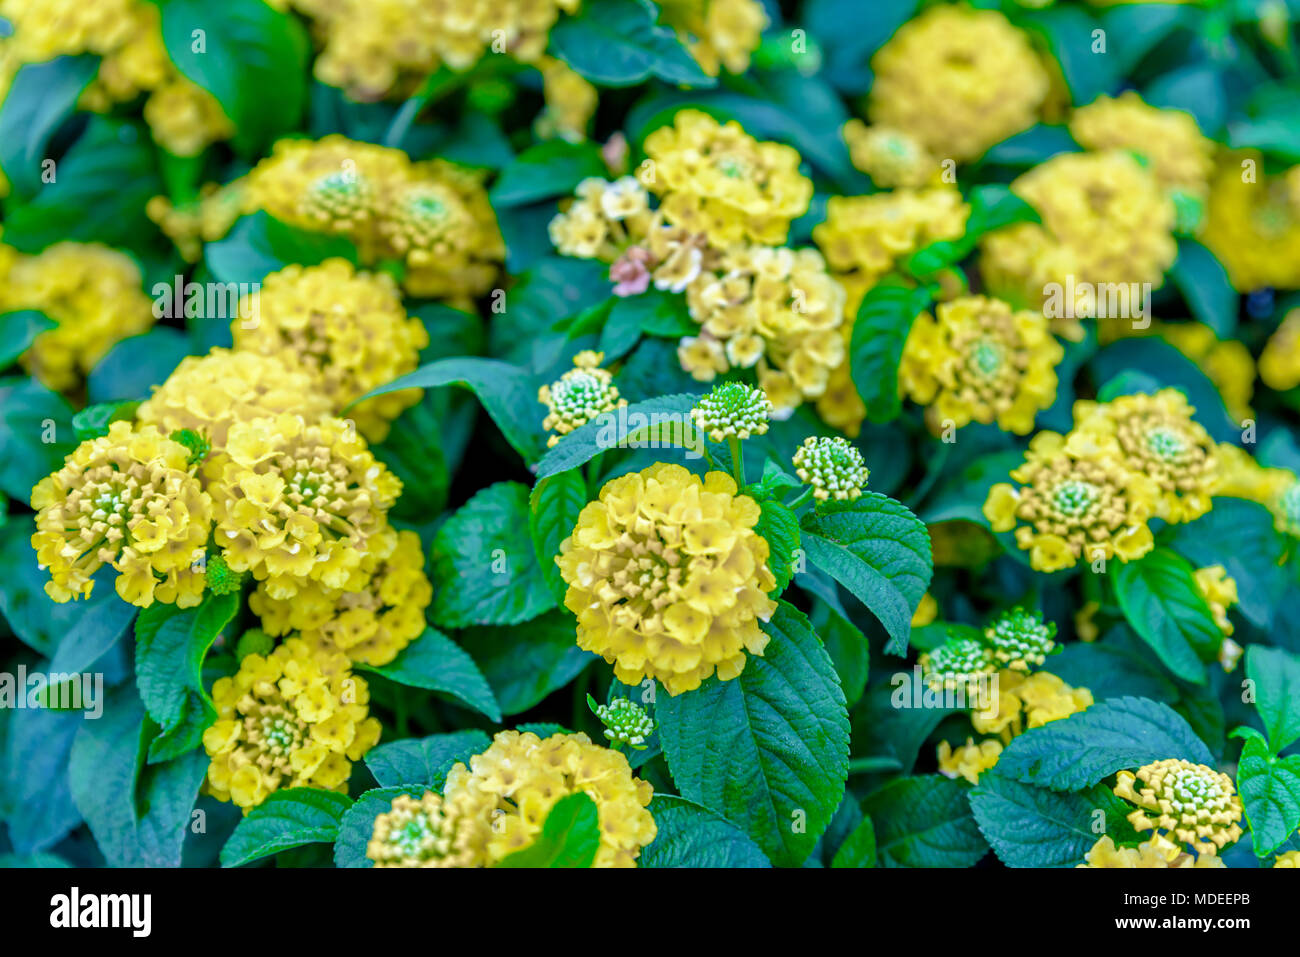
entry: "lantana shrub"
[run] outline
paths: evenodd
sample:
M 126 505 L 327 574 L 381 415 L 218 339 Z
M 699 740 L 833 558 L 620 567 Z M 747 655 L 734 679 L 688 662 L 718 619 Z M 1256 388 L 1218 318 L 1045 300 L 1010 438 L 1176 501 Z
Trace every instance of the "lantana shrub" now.
M 0 862 L 16 866 L 661 867 L 1297 867 L 1300 859 L 1300 92 L 1294 3 L 1005 0 L 368 0 L 0 0 Z

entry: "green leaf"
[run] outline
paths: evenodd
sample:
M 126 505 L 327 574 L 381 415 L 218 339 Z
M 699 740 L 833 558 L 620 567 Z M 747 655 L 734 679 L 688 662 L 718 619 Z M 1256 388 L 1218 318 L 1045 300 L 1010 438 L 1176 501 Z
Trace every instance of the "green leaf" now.
M 988 849 L 972 814 L 967 796 L 970 789 L 966 784 L 937 775 L 897 778 L 869 796 L 863 803 L 862 811 L 874 822 L 879 866 L 920 868 L 972 866 L 987 853 Z
M 1278 648 L 1269 648 L 1259 645 L 1250 645 L 1246 652 L 1246 675 L 1254 682 L 1255 704 L 1266 729 L 1270 746 L 1275 753 L 1279 753 L 1300 738 L 1300 656 Z
M 886 284 L 876 286 L 864 296 L 857 313 L 849 349 L 851 377 L 866 407 L 866 418 L 873 423 L 886 423 L 896 419 L 901 409 L 901 399 L 898 382 L 898 369 L 905 343 L 915 318 L 929 307 L 930 297 L 926 290 Z
M 379 667 L 357 666 L 358 670 L 371 671 L 401 685 L 427 689 L 453 698 L 495 722 L 501 722 L 501 712 L 490 688 L 470 656 L 457 644 L 433 627 L 427 627 L 422 635 L 409 645 L 390 663 Z
M 1041 223 L 1041 216 L 1031 205 L 1004 185 L 995 183 L 976 186 L 971 191 L 969 199 L 971 210 L 967 223 L 966 232 L 968 237 L 973 233 L 975 237 L 1022 222 Z
M 192 349 L 191 338 L 176 328 L 157 326 L 143 334 L 121 340 L 104 356 L 90 373 L 87 383 L 87 397 L 93 403 L 107 403 L 132 400 L 145 400 L 152 392 L 154 387 L 162 384 Z
M 1066 793 L 1020 783 L 995 771 L 981 775 L 979 784 L 970 794 L 972 810 L 982 833 L 1002 862 L 1011 867 L 1074 867 L 1082 862 L 1086 854 L 1105 833 L 1094 831 L 1095 813 L 1103 810 L 1106 822 L 1123 822 L 1127 809 L 1105 785 L 1098 784 L 1086 792 Z
M 16 702 L 5 702 L 8 710 L 7 726 L 0 720 L 0 819 L 7 824 L 9 838 L 16 853 L 29 854 L 55 846 L 82 821 L 72 798 L 67 771 L 72 745 L 83 721 L 83 711 L 62 711 L 39 707 L 23 707 L 21 698 Z M 26 696 L 29 690 L 18 685 L 16 696 Z M 89 701 L 84 701 L 87 715 L 95 713 Z
M 164 191 L 151 142 L 142 124 L 97 115 L 90 120 L 84 132 L 58 163 L 55 181 L 42 185 L 29 201 L 16 204 L 12 196 L 6 208 L 4 242 L 26 253 L 35 253 L 60 241 L 99 242 L 128 248 L 157 229 L 144 213 L 149 200 Z
M 558 600 L 547 585 L 529 536 L 520 533 L 529 526 L 528 487 L 516 482 L 500 482 L 483 489 L 445 521 L 434 538 L 429 565 L 436 591 L 429 618 L 442 627 L 457 628 L 478 624 L 515 624 L 529 620 L 555 607 Z
M 112 422 L 133 419 L 141 403 L 134 400 L 103 403 L 89 406 L 74 414 L 72 423 L 78 442 L 107 435 Z
M 182 75 L 213 95 L 237 130 L 233 142 L 244 155 L 259 155 L 274 139 L 299 127 L 307 104 L 307 74 L 310 45 L 304 26 L 294 17 L 258 0 L 227 0 L 217 7 L 202 0 L 166 0 L 161 5 L 161 33 L 168 54 Z M 195 31 L 202 31 L 203 48 Z
M 83 722 L 73 744 L 69 767 L 71 793 L 109 867 L 180 867 L 182 846 L 191 822 L 191 812 L 209 762 L 203 752 L 192 752 L 164 764 L 142 767 L 147 716 L 133 686 L 128 684 L 109 690 L 101 718 Z
M 79 617 L 62 637 L 50 663 L 50 673 L 75 675 L 87 672 L 119 642 L 129 629 L 138 609 L 120 600 L 116 594 L 110 592 L 97 602 L 94 596 L 81 607 Z M 94 589 L 111 588 L 110 581 L 113 574 L 111 569 L 102 576 L 96 575 Z
M 814 599 L 810 616 L 815 632 L 821 637 L 831 658 L 844 690 L 848 705 L 852 707 L 862 697 L 869 675 L 870 661 L 868 640 L 862 631 L 851 622 L 838 602 L 834 604 L 822 599 Z
M 220 852 L 221 865 L 228 868 L 237 867 L 258 859 L 310 843 L 332 843 L 337 839 L 341 819 L 353 802 L 347 795 L 318 788 L 296 787 L 274 792 L 242 818 Z
M 186 609 L 158 601 L 141 612 L 136 622 L 136 683 L 149 716 L 160 725 L 160 734 L 148 746 L 149 763 L 163 762 L 196 748 L 201 744 L 203 732 L 216 720 L 217 711 L 204 687 L 202 674 L 204 661 L 215 639 L 230 623 L 240 606 L 240 596 L 236 593 L 218 596 L 208 593 L 198 606 Z
M 542 575 L 558 602 L 563 602 L 568 587 L 555 562 L 561 542 L 573 533 L 581 511 L 588 501 L 586 484 L 579 472 L 570 470 L 539 479 L 530 496 L 529 527 L 535 553 Z
M 503 209 L 570 194 L 582 180 L 593 177 L 606 178 L 608 172 L 597 145 L 589 142 L 571 143 L 562 139 L 555 139 L 533 145 L 516 156 L 505 166 L 489 195 L 494 208 Z
M 1192 566 L 1184 559 L 1166 548 L 1157 548 L 1140 559 L 1119 564 L 1113 571 L 1112 577 L 1118 602 L 1131 627 L 1150 645 L 1164 664 L 1177 676 L 1195 684 L 1206 683 L 1206 670 L 1202 661 L 1215 658 L 1223 636 L 1205 599 L 1196 583 Z
M 469 628 L 460 634 L 461 642 L 477 663 L 498 701 L 503 715 L 514 715 L 528 710 L 571 681 L 597 659 L 576 645 L 574 617 L 568 610 L 555 610 L 519 625 Z
M 1225 269 L 1215 256 L 1204 246 L 1194 240 L 1185 238 L 1178 241 L 1178 256 L 1170 271 L 1171 277 L 1187 302 L 1195 318 L 1212 329 L 1220 339 L 1229 339 L 1236 328 L 1239 297 L 1229 280 Z
M 286 224 L 260 210 L 238 220 L 224 238 L 208 244 L 205 248 L 205 261 L 215 279 L 222 283 L 259 284 L 268 274 L 279 271 L 291 264 L 316 265 L 332 258 L 344 258 L 354 263 L 358 260 L 356 247 L 344 237 L 306 231 Z
M 95 76 L 99 66 L 99 58 L 85 56 L 61 56 L 45 62 L 25 64 L 14 74 L 6 96 L 0 104 L 0 166 L 16 194 L 28 198 L 41 190 L 43 180 L 41 164 L 47 157 L 46 150 L 51 138 L 75 111 L 78 99 Z
M 1237 784 L 1252 837 L 1252 846 L 1257 856 L 1262 858 L 1273 852 L 1300 829 L 1300 754 L 1282 758 L 1271 753 L 1262 739 L 1255 737 L 1247 740 L 1239 763 Z
M 911 618 L 928 586 L 933 572 L 929 536 L 925 526 L 905 506 L 879 493 L 867 492 L 854 501 L 829 501 L 803 517 L 803 546 L 809 561 L 848 589 L 879 620 L 891 637 L 885 650 L 893 654 L 904 654 L 911 629 Z
M 778 866 L 800 866 L 833 816 L 843 794 L 848 768 L 848 724 L 845 701 L 829 657 L 803 614 L 781 601 L 764 630 L 772 637 L 762 657 L 750 656 L 740 677 L 726 682 L 711 676 L 699 689 L 674 696 L 659 694 L 656 709 L 660 739 L 674 780 L 682 796 L 715 811 L 744 830 Z
M 865 816 L 836 852 L 832 860 L 831 868 L 872 868 L 876 866 L 877 854 L 875 831 L 872 820 Z
M 539 837 L 531 846 L 506 856 L 496 866 L 504 868 L 590 868 L 599 848 L 601 839 L 598 810 L 594 801 L 583 791 L 563 797 L 551 807 Z
M 707 75 L 679 42 L 671 28 L 655 25 L 657 8 L 646 0 L 603 0 L 599 3 L 585 5 L 578 14 L 562 18 L 550 31 L 550 50 L 578 73 L 596 85 L 618 87 L 635 85 L 653 76 L 675 85 L 705 87 L 717 85 L 716 79 Z
M 1158 337 L 1142 337 L 1119 340 L 1101 349 L 1091 361 L 1094 381 L 1105 383 L 1127 369 L 1143 370 L 1163 386 L 1175 387 L 1184 393 L 1195 410 L 1196 419 L 1216 441 L 1240 441 L 1241 427 L 1227 414 L 1221 395 L 1202 369 L 1169 343 Z
M 1080 151 L 1079 144 L 1074 140 L 1065 126 L 1048 125 L 1040 123 L 1010 137 L 990 148 L 983 158 L 983 162 L 1014 167 L 1025 167 L 1036 166 L 1061 153 Z
M 338 868 L 372 868 L 375 864 L 366 856 L 367 846 L 373 834 L 376 817 L 390 811 L 392 802 L 396 797 L 404 795 L 419 799 L 427 789 L 422 786 L 394 786 L 373 789 L 363 792 L 343 814 L 339 822 L 338 833 L 334 847 L 334 862 Z
M 541 460 L 534 469 L 540 479 L 583 465 L 600 452 L 613 448 L 684 448 L 689 456 L 699 458 L 705 451 L 705 438 L 694 426 L 688 415 L 699 396 L 684 394 L 674 394 L 646 400 L 600 416 L 563 437 Z
M 453 385 L 469 389 L 475 394 L 507 440 L 528 463 L 540 458 L 544 445 L 541 424 L 545 416 L 544 407 L 537 402 L 535 384 L 531 376 L 519 367 L 499 360 L 475 357 L 461 357 L 435 361 L 370 392 L 351 403 L 349 408 L 371 397 L 410 388 L 434 388 Z
M 437 411 L 446 405 L 446 396 L 427 391 L 419 402 L 406 410 L 393 422 L 389 433 L 382 442 L 371 446 L 373 453 L 403 482 L 403 492 L 390 514 L 417 522 L 440 514 L 446 506 L 451 477 L 442 445 L 443 424 Z
M 770 549 L 768 564 L 776 580 L 776 586 L 771 595 L 776 596 L 783 592 L 793 578 L 801 540 L 799 522 L 795 513 L 783 504 L 773 499 L 760 500 L 761 515 L 754 531 L 767 541 Z
M 759 847 L 737 827 L 709 809 L 680 797 L 656 794 L 649 807 L 657 828 L 656 839 L 642 850 L 638 863 L 642 868 L 767 868 L 772 866 Z
M 1018 24 L 1043 38 L 1059 66 L 1074 105 L 1079 106 L 1092 102 L 1098 95 L 1112 91 L 1119 80 L 1117 64 L 1107 56 L 1093 51 L 1094 31 L 1099 28 L 1099 22 L 1092 13 L 1072 6 L 1056 6 L 1045 9 L 1019 11 Z
M 1214 765 L 1213 756 L 1184 719 L 1163 703 L 1143 698 L 1121 697 L 1095 704 L 1084 711 L 1030 730 L 1013 739 L 998 759 L 998 773 L 1018 781 L 1059 790 L 1081 790 L 1122 769 L 1133 769 L 1158 760 L 1183 758 L 1199 764 Z
M 19 310 L 0 314 L 0 370 L 16 362 L 42 332 L 55 328 L 56 323 L 41 312 L 34 310 Z
M 1198 568 L 1222 563 L 1237 585 L 1240 603 L 1233 609 L 1259 628 L 1266 630 L 1271 627 L 1276 613 L 1288 591 L 1288 577 L 1282 561 L 1289 547 L 1286 538 L 1276 530 L 1272 514 L 1265 505 L 1237 498 L 1215 497 L 1212 510 L 1193 522 L 1167 529 L 1161 539 Z M 1225 550 L 1222 543 L 1232 542 L 1232 548 Z
M 406 739 L 376 746 L 366 753 L 364 760 L 376 781 L 383 787 L 420 785 L 441 792 L 447 774 L 457 762 L 467 763 L 471 757 L 487 750 L 491 744 L 491 740 L 486 733 L 475 728 L 416 739 Z

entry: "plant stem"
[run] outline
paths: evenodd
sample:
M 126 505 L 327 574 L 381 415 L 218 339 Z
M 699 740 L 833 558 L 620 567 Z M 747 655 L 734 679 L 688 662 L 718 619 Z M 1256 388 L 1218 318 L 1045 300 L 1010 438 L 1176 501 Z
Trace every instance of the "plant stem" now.
M 732 458 L 732 472 L 739 489 L 746 485 L 742 445 L 740 439 L 731 435 L 727 440 Z

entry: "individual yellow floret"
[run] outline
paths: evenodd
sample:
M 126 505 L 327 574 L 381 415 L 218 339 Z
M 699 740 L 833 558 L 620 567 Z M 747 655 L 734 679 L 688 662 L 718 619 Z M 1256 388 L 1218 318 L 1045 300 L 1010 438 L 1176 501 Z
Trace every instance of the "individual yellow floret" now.
M 1270 337 L 1259 359 L 1259 373 L 1266 385 L 1277 391 L 1287 391 L 1300 385 L 1300 308 L 1291 309 Z
M 568 588 L 564 605 L 577 616 L 577 645 L 611 661 L 618 679 L 632 686 L 647 677 L 657 679 L 672 696 L 695 688 L 716 671 L 723 682 L 740 676 L 748 654 L 761 655 L 769 639 L 761 626 L 777 608 L 767 593 L 775 588 L 767 541 L 754 531 L 761 512 L 753 498 L 737 494 L 737 484 L 724 473 L 710 472 L 703 480 L 680 466 L 661 464 L 611 480 L 602 488 L 598 500 L 585 506 L 571 536 L 562 541 L 557 563 Z

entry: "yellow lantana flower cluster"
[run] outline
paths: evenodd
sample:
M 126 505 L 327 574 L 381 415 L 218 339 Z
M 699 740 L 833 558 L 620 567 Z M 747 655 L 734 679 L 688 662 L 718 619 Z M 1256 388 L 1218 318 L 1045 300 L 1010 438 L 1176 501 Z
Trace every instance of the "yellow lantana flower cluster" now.
M 1083 868 L 1219 868 L 1227 867 L 1217 854 L 1208 851 L 1195 855 L 1181 852 L 1169 857 L 1167 850 L 1159 847 L 1152 841 L 1143 842 L 1136 847 L 1117 847 L 1111 837 L 1103 836 L 1088 852 L 1083 863 L 1076 866 Z
M 261 289 L 240 302 L 239 315 L 230 325 L 236 349 L 293 359 L 318 380 L 318 388 L 339 414 L 355 399 L 417 368 L 420 350 L 429 344 L 428 334 L 421 320 L 407 316 L 397 285 L 388 274 L 359 272 L 344 259 L 331 259 L 314 266 L 291 265 L 264 278 Z M 423 396 L 422 389 L 406 389 L 371 398 L 348 411 L 363 434 L 373 441 L 382 441 L 388 434 L 391 422 Z
M 871 62 L 874 79 L 866 109 L 872 122 L 904 131 L 921 142 L 936 157 L 964 162 L 978 158 L 991 146 L 1032 125 L 1049 91 L 1049 75 L 1026 37 L 999 12 L 939 3 L 903 25 L 874 55 Z
M 552 808 L 561 798 L 584 792 L 596 805 L 601 839 L 592 867 L 634 867 L 642 848 L 654 841 L 658 830 L 647 807 L 654 793 L 651 784 L 634 777 L 624 754 L 593 744 L 586 734 L 556 733 L 544 739 L 533 733 L 509 730 L 496 733 L 490 748 L 465 763 L 457 763 L 448 774 L 441 798 L 427 792 L 419 802 L 403 797 L 395 799 L 388 813 L 379 817 L 366 853 L 380 866 L 413 867 L 493 867 L 509 855 L 535 843 Z
M 1291 184 L 1298 175 L 1294 166 L 1288 175 L 1266 176 L 1262 155 L 1255 151 L 1223 152 L 1211 182 L 1202 240 L 1224 266 L 1234 287 L 1241 292 L 1249 292 L 1263 287 L 1300 288 L 1300 207 Z
M 868 126 L 858 119 L 850 119 L 843 127 L 842 134 L 849 151 L 851 161 L 856 168 L 868 174 L 876 185 L 884 188 L 936 186 L 941 177 L 941 166 L 920 141 L 903 131 L 884 126 Z
M 1241 837 L 1242 804 L 1230 777 L 1211 768 L 1182 759 L 1165 759 L 1142 767 L 1137 772 L 1119 771 L 1114 794 L 1138 807 L 1127 817 L 1136 830 L 1153 832 L 1152 843 L 1170 857 L 1184 851 L 1183 845 L 1192 845 L 1198 854 L 1213 854 Z
M 905 345 L 899 369 L 900 391 L 926 407 L 926 421 L 936 435 L 950 425 L 959 429 L 973 421 L 1023 435 L 1032 431 L 1035 415 L 1055 402 L 1057 386 L 1056 366 L 1064 356 L 1064 350 L 1052 336 L 1041 312 L 1026 310 L 1014 311 L 1005 302 L 981 296 L 968 296 L 938 305 L 934 316 L 923 314 L 914 321 Z
M 235 423 L 284 414 L 299 414 L 312 421 L 330 413 L 331 403 L 319 389 L 316 377 L 284 353 L 263 355 L 257 352 L 214 348 L 205 356 L 187 356 L 136 412 L 141 423 L 155 425 L 167 435 L 186 428 L 200 434 L 218 456 L 225 448 L 230 429 Z
M 502 53 L 519 62 L 535 66 L 554 79 L 557 68 L 565 74 L 564 85 L 590 103 L 580 112 L 570 116 L 560 128 L 566 135 L 581 138 L 595 107 L 595 89 L 560 61 L 545 55 L 549 32 L 562 14 L 576 13 L 582 0 L 461 0 L 434 2 L 427 0 L 274 0 L 273 5 L 293 8 L 311 18 L 315 38 L 321 49 L 313 69 L 320 82 L 344 89 L 350 98 L 364 102 L 413 94 L 423 80 L 443 66 L 459 74 L 469 70 L 490 53 Z M 562 117 L 567 108 L 555 89 L 546 89 L 547 105 Z
M 760 44 L 762 31 L 770 24 L 767 14 L 760 0 L 664 0 L 659 4 L 663 23 L 673 28 L 681 41 L 704 71 L 715 77 L 724 69 L 731 74 L 744 73 L 748 68 L 751 55 Z
M 840 329 L 843 319 L 844 290 L 828 273 L 822 256 L 815 250 L 740 245 L 721 253 L 715 269 L 701 272 L 685 290 L 691 317 L 701 325 L 701 335 L 682 339 L 677 353 L 683 369 L 700 381 L 708 382 L 734 368 L 755 368 L 759 384 L 773 405 L 772 418 L 786 419 L 802 401 L 820 396 L 825 391 L 831 371 L 844 361 L 845 345 Z
M 981 274 L 991 291 L 1010 302 L 1039 308 L 1048 303 L 1057 331 L 1077 340 L 1083 333 L 1076 319 L 1103 313 L 1108 305 L 1097 293 L 1097 287 L 1115 283 L 1158 288 L 1177 255 L 1174 206 L 1153 175 L 1129 151 L 1111 151 L 1059 154 L 1018 177 L 1010 188 L 1039 212 L 1042 223 L 1021 222 L 986 235 L 981 241 Z M 1074 290 L 1074 302 L 1061 302 L 1062 290 Z
M 1075 140 L 1089 150 L 1125 149 L 1135 152 L 1147 160 L 1157 181 L 1172 194 L 1176 204 L 1184 197 L 1198 205 L 1203 204 L 1208 194 L 1209 180 L 1214 168 L 1214 143 L 1202 135 L 1196 120 L 1191 114 L 1179 110 L 1155 108 L 1147 104 L 1136 91 L 1128 90 L 1117 97 L 1101 96 L 1090 104 L 1073 111 L 1069 121 L 1069 130 Z
M 736 481 L 721 472 L 710 472 L 703 480 L 680 466 L 660 464 L 611 480 L 600 490 L 599 499 L 584 506 L 572 534 L 561 543 L 557 564 L 568 587 L 564 603 L 577 617 L 577 644 L 612 663 L 618 679 L 630 685 L 654 677 L 672 695 L 692 690 L 716 671 L 721 681 L 735 679 L 745 667 L 746 653 L 761 655 L 769 639 L 760 626 L 777 608 L 767 593 L 775 588 L 767 541 L 754 531 L 761 512 L 753 498 L 737 494 Z
M 219 800 L 233 802 L 247 812 L 279 789 L 293 787 L 316 787 L 345 793 L 352 762 L 358 760 L 380 739 L 380 722 L 368 714 L 368 684 L 351 672 L 346 655 L 311 648 L 302 640 L 290 639 L 268 655 L 245 655 L 235 676 L 217 679 L 211 694 L 219 717 L 203 734 L 203 745 L 211 760 L 206 779 L 206 790 Z
M 1300 307 L 1289 311 L 1278 327 L 1270 337 L 1259 359 L 1259 374 L 1267 386 L 1277 391 L 1286 391 L 1300 386 Z
M 318 141 L 285 139 L 277 142 L 270 157 L 263 160 L 247 175 L 246 211 L 261 209 L 291 225 L 310 230 L 345 235 L 357 245 L 363 264 L 395 259 L 405 262 L 404 286 L 412 295 L 465 300 L 489 290 L 504 256 L 504 244 L 479 173 L 439 160 L 412 162 L 406 152 L 329 135 Z
M 599 366 L 604 357 L 602 352 L 583 350 L 573 357 L 574 368 L 567 371 L 557 380 L 539 388 L 538 401 L 547 407 L 548 414 L 543 421 L 543 429 L 553 433 L 548 440 L 548 447 L 554 447 L 562 437 L 602 415 L 627 405 L 612 380 L 612 372 Z
M 1220 480 L 1215 443 L 1193 416 L 1195 411 L 1182 391 L 1168 387 L 1153 395 L 1139 394 L 1120 396 L 1106 403 L 1079 401 L 1074 406 L 1074 429 L 1069 438 L 1069 444 L 1110 456 L 1151 480 L 1160 489 L 1155 515 L 1171 523 L 1190 522 L 1209 511 Z
M 1264 505 L 1272 512 L 1277 530 L 1300 538 L 1300 478 L 1289 469 L 1262 466 L 1245 450 L 1229 443 L 1220 443 L 1215 453 L 1220 463 L 1217 495 L 1242 498 Z
M 1196 585 L 1212 611 L 1217 625 L 1225 637 L 1232 635 L 1235 629 L 1227 614 L 1228 609 L 1239 602 L 1239 593 L 1235 579 L 1228 575 L 1225 567 L 1219 564 L 1197 569 L 1194 574 Z
M 13 36 L 5 42 L 17 63 L 40 63 L 65 55 L 91 54 L 102 57 L 96 77 L 82 94 L 79 106 L 102 114 L 147 92 L 144 115 L 158 143 L 177 156 L 196 156 L 211 144 L 234 135 L 234 127 L 212 94 L 183 77 L 172 62 L 163 43 L 158 5 L 147 0 L 97 0 L 92 4 L 81 0 L 0 0 L 0 16 L 12 23 Z
M 155 599 L 187 607 L 199 604 L 204 588 L 204 574 L 193 565 L 202 556 L 212 526 L 213 506 L 189 462 L 190 451 L 152 426 L 119 421 L 111 424 L 107 435 L 80 443 L 59 471 L 41 480 L 33 490 L 31 504 L 37 513 L 31 543 L 41 567 L 50 573 L 44 590 L 57 603 L 92 595 L 94 573 L 107 564 L 117 571 L 116 591 L 126 602 L 147 608 Z
M 245 182 L 241 177 L 227 184 L 207 183 L 200 188 L 198 196 L 188 202 L 174 203 L 170 197 L 160 195 L 151 198 L 146 206 L 146 214 L 175 245 L 186 262 L 198 262 L 202 257 L 204 244 L 217 241 L 225 237 L 243 212 Z
M 278 636 L 296 632 L 310 647 L 342 651 L 352 661 L 375 667 L 386 665 L 425 630 L 424 612 L 432 600 L 432 587 L 424 572 L 424 554 L 416 532 L 386 528 L 370 540 L 369 546 L 343 588 L 329 588 L 316 581 L 307 582 L 291 599 L 276 599 L 265 581 L 260 584 L 249 600 L 250 609 L 259 616 L 266 634 Z
M 1112 452 L 1074 444 L 1058 433 L 1043 431 L 1032 439 L 1023 465 L 1010 473 L 1015 485 L 1000 482 L 992 487 L 982 510 L 995 532 L 1014 532 L 1019 548 L 1029 552 L 1033 568 L 1051 573 L 1080 563 L 1117 557 L 1124 562 L 1142 557 L 1155 546 L 1147 521 L 1156 513 L 1161 489 L 1144 474 L 1129 470 Z
M 217 525 L 215 536 L 232 571 L 253 573 L 271 598 L 289 599 L 311 583 L 330 589 L 347 589 L 374 539 L 388 531 L 386 514 L 401 492 L 401 482 L 374 457 L 349 423 L 328 417 L 310 423 L 295 415 L 282 415 L 233 424 L 229 432 L 221 475 L 211 485 Z
M 57 325 L 39 334 L 22 358 L 22 364 L 51 389 L 70 392 L 79 388 L 86 376 L 118 341 L 149 330 L 156 321 L 151 300 L 143 291 L 140 269 L 128 255 L 101 245 L 61 242 L 28 257 L 0 245 L 0 267 L 8 260 L 8 270 L 0 269 L 0 313 L 28 309 L 42 312 Z
M 722 124 L 704 112 L 690 109 L 677 112 L 672 125 L 660 127 L 646 137 L 643 148 L 650 163 L 642 182 L 659 197 L 666 222 L 694 233 L 704 233 L 712 245 L 721 248 L 743 241 L 775 246 L 785 241 L 791 221 L 807 211 L 813 192 L 812 182 L 799 172 L 800 156 L 792 147 L 780 143 L 756 141 L 735 120 Z

